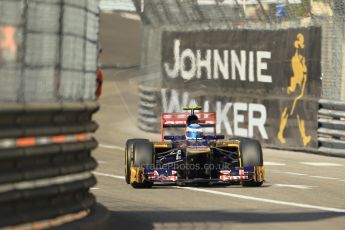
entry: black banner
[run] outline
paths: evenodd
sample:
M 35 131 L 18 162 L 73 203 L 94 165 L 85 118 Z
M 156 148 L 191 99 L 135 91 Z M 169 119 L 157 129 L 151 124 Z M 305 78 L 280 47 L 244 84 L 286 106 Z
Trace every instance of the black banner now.
M 181 107 L 195 102 L 199 105 L 204 105 L 206 110 L 218 112 L 218 132 L 230 135 L 236 135 L 257 138 L 272 146 L 287 148 L 317 148 L 317 121 L 318 101 L 321 91 L 321 29 L 317 27 L 306 28 L 279 30 L 274 31 L 254 30 L 214 31 L 184 32 L 164 32 L 162 40 L 162 65 L 163 79 L 162 102 L 163 110 L 167 112 L 179 111 Z

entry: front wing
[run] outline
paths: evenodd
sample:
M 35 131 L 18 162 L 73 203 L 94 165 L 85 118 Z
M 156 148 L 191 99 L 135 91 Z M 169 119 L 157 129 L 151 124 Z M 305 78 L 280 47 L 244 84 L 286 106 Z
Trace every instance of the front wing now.
M 140 183 L 146 182 L 159 183 L 174 183 L 178 182 L 191 183 L 199 183 L 203 182 L 218 183 L 231 183 L 245 181 L 255 181 L 260 182 L 264 181 L 265 171 L 263 166 L 252 166 L 248 167 L 243 167 L 230 170 L 220 170 L 218 179 L 214 177 L 206 178 L 192 178 L 194 179 L 179 178 L 176 171 L 173 169 L 151 168 L 139 167 L 131 167 L 131 183 L 135 182 Z

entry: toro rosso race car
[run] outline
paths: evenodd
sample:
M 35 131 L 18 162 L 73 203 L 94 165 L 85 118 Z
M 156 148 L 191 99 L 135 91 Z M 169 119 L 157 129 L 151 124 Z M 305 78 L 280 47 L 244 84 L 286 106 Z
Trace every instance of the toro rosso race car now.
M 225 140 L 223 135 L 216 135 L 216 112 L 195 112 L 202 109 L 198 106 L 186 107 L 183 109 L 191 112 L 174 113 L 161 113 L 161 141 L 156 141 L 152 142 L 147 139 L 130 139 L 126 141 L 125 156 L 125 174 L 126 182 L 135 188 L 150 187 L 154 184 L 174 183 L 181 186 L 191 184 L 237 184 L 241 183 L 244 186 L 262 186 L 264 179 L 264 172 L 262 151 L 260 143 L 256 140 L 247 138 L 236 137 Z M 164 130 L 173 128 L 179 128 L 185 132 L 180 135 L 165 135 Z M 210 135 L 206 135 L 203 130 L 212 131 Z

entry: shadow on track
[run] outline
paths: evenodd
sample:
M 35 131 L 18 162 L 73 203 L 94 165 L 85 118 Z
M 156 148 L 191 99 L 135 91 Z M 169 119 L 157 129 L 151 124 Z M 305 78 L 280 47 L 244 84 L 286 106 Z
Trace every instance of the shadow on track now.
M 153 229 L 157 224 L 162 226 L 172 224 L 179 229 L 180 224 L 184 226 L 190 224 L 193 230 L 193 224 L 216 224 L 221 228 L 223 224 L 240 223 L 252 224 L 259 223 L 276 223 L 297 222 L 310 222 L 339 217 L 345 217 L 345 213 L 323 212 L 316 212 L 272 213 L 262 212 L 258 213 L 238 212 L 231 211 L 227 212 L 223 211 L 166 211 L 163 210 L 159 211 L 114 211 L 110 212 L 110 218 L 109 229 Z

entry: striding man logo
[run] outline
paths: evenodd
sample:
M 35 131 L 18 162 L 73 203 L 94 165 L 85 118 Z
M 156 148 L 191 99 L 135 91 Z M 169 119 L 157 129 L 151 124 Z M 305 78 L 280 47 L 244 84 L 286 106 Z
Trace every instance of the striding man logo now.
M 305 58 L 300 51 L 305 47 L 303 34 L 299 33 L 296 38 L 295 43 L 294 41 L 294 46 L 296 50 L 294 54 L 291 59 L 291 67 L 293 72 L 293 76 L 291 76 L 290 80 L 290 84 L 287 90 L 287 94 L 292 94 L 296 93 L 297 89 L 299 88 L 300 93 L 295 96 L 292 104 L 285 107 L 281 115 L 280 125 L 279 130 L 277 136 L 279 140 L 282 144 L 286 144 L 286 140 L 284 134 L 287 122 L 289 118 L 296 115 L 300 134 L 304 146 L 308 145 L 311 139 L 311 136 L 306 134 L 305 125 L 305 121 L 301 118 L 299 113 L 295 110 L 297 102 L 302 98 L 303 98 L 307 80 L 308 76 L 308 70 L 305 62 Z

